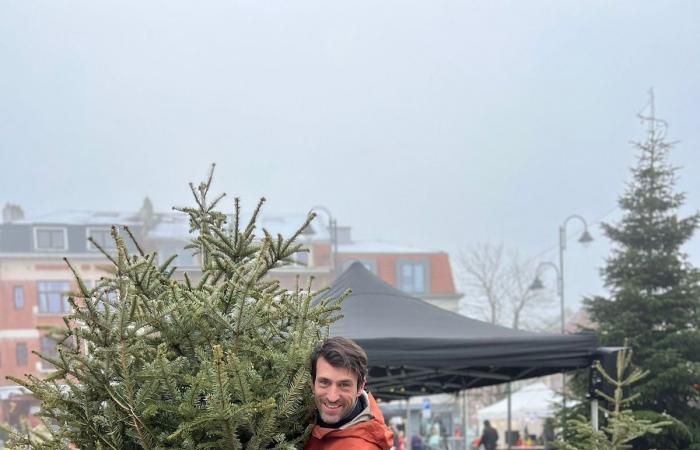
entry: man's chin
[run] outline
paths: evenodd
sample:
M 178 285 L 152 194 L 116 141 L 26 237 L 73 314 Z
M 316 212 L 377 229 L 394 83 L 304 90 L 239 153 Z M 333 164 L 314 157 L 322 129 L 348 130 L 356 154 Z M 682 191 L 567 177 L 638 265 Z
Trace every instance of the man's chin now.
M 322 420 L 326 423 L 332 425 L 337 423 L 341 420 L 340 419 L 339 415 L 329 415 L 322 413 L 320 415 Z

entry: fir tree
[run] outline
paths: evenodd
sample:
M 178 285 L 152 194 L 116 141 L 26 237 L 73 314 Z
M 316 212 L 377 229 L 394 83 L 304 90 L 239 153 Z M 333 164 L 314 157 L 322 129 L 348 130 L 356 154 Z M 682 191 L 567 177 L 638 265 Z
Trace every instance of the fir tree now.
M 681 218 L 677 210 L 684 204 L 685 195 L 674 190 L 678 168 L 669 165 L 668 155 L 673 146 L 666 138 L 666 123 L 655 116 L 652 92 L 649 116 L 639 116 L 647 126 L 646 140 L 636 143 L 639 154 L 637 164 L 632 170 L 633 179 L 618 201 L 624 215 L 618 224 L 603 224 L 606 235 L 613 241 L 614 249 L 602 271 L 610 296 L 589 298 L 586 305 L 594 322 L 598 324 L 600 343 L 604 345 L 620 345 L 627 336 L 634 351 L 633 365 L 649 369 L 649 375 L 639 386 L 640 397 L 635 401 L 635 408 L 670 414 L 698 430 L 700 423 L 697 407 L 700 396 L 698 385 L 700 378 L 700 273 L 688 261 L 681 248 L 693 235 L 699 223 L 700 217 L 697 213 Z
M 617 354 L 616 374 L 609 374 L 604 370 L 600 362 L 596 362 L 596 370 L 615 388 L 612 397 L 598 390 L 596 395 L 605 399 L 608 407 L 603 406 L 599 407 L 605 422 L 601 429 L 594 429 L 589 420 L 583 415 L 567 420 L 572 436 L 565 442 L 558 442 L 557 447 L 563 450 L 619 450 L 631 448 L 630 443 L 641 437 L 649 435 L 658 435 L 664 427 L 670 425 L 670 421 L 665 420 L 655 421 L 648 419 L 637 417 L 629 407 L 632 402 L 639 398 L 639 393 L 625 397 L 625 391 L 629 390 L 630 386 L 638 382 L 650 373 L 637 368 L 627 374 L 630 367 L 633 353 L 630 349 L 626 348 Z
M 45 431 L 14 436 L 17 448 L 48 449 L 109 449 L 113 450 L 150 449 L 300 449 L 309 430 L 309 418 L 313 407 L 308 366 L 310 353 L 338 316 L 338 304 L 329 300 L 315 301 L 322 292 L 312 293 L 310 285 L 289 292 L 267 276 L 270 270 L 287 262 L 302 247 L 294 241 L 313 218 L 312 214 L 288 240 L 265 231 L 260 239 L 254 233 L 263 198 L 246 226 L 241 228 L 238 198 L 230 224 L 228 216 L 214 209 L 224 195 L 210 202 L 208 197 L 212 176 L 198 187 L 191 185 L 197 207 L 179 209 L 189 215 L 193 240 L 188 247 L 202 256 L 202 271 L 200 279 L 176 279 L 172 260 L 157 266 L 158 255 L 143 253 L 128 228 L 123 231 L 126 237 L 133 240 L 140 253 L 129 255 L 122 232 L 112 229 L 117 248 L 114 254 L 101 249 L 113 265 L 114 275 L 104 278 L 94 289 L 87 288 L 75 271 L 79 289 L 69 300 L 74 310 L 66 319 L 56 358 L 43 357 L 56 366 L 56 371 L 46 379 L 13 380 L 31 390 L 42 402 L 41 414 L 47 427 Z

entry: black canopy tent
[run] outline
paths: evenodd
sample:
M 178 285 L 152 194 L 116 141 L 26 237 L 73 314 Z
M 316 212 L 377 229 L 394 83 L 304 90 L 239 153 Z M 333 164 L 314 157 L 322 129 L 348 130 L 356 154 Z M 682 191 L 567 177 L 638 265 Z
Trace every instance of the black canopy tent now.
M 353 293 L 343 301 L 341 312 L 344 317 L 331 326 L 331 335 L 350 337 L 367 351 L 370 365 L 368 385 L 375 396 L 387 400 L 434 393 L 450 392 L 588 367 L 596 356 L 596 339 L 594 335 L 552 335 L 511 329 L 468 318 L 436 307 L 390 286 L 375 276 L 359 262 L 353 264 L 336 280 L 326 298 L 339 296 L 349 288 Z

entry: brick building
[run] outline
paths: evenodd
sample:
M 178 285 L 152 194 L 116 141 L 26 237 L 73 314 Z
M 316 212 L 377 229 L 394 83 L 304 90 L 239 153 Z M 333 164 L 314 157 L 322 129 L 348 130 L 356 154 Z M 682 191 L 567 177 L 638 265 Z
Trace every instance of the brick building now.
M 21 388 L 4 378 L 8 375 L 20 377 L 28 373 L 40 376 L 51 371 L 51 367 L 32 352 L 37 351 L 48 354 L 55 353 L 55 343 L 40 330 L 46 326 L 61 326 L 63 316 L 70 311 L 65 293 L 77 289 L 73 276 L 62 258 L 67 257 L 89 286 L 106 273 L 107 260 L 86 238 L 91 237 L 106 249 L 113 248 L 110 231 L 112 225 L 128 225 L 146 251 L 156 251 L 164 259 L 174 254 L 178 255 L 174 263 L 181 271 L 196 275 L 200 268 L 198 259 L 182 249 L 190 237 L 188 216 L 176 213 L 154 214 L 148 203 L 139 213 L 68 211 L 25 220 L 17 205 L 7 205 L 3 212 L 3 221 L 0 228 L 0 421 L 16 422 L 19 416 L 29 415 L 35 405 Z M 353 242 L 349 227 L 327 226 L 320 215 L 301 235 L 300 241 L 309 252 L 297 254 L 297 263 L 276 269 L 272 275 L 291 288 L 300 274 L 302 279 L 312 274 L 315 278 L 314 287 L 320 288 L 331 284 L 336 275 L 354 261 L 359 261 L 389 284 L 436 305 L 456 312 L 460 294 L 456 292 L 448 255 L 442 252 L 376 242 Z M 272 233 L 290 237 L 304 221 L 305 214 L 278 216 L 268 215 L 260 218 L 259 225 Z

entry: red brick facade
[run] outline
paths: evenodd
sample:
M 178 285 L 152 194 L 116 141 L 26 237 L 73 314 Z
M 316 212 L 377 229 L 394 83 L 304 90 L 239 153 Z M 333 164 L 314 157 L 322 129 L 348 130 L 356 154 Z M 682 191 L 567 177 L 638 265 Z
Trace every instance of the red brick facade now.
M 456 294 L 456 290 L 454 285 L 449 257 L 446 253 L 403 253 L 399 254 L 385 253 L 342 253 L 339 257 L 339 265 L 343 268 L 345 263 L 352 261 L 376 261 L 377 269 L 376 275 L 389 284 L 398 288 L 399 286 L 397 279 L 397 264 L 401 261 L 409 261 L 426 262 L 429 269 L 429 280 L 428 285 L 430 289 L 425 295 L 428 296 L 432 294 Z

